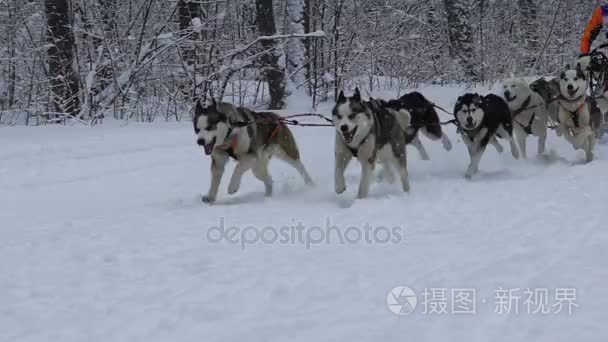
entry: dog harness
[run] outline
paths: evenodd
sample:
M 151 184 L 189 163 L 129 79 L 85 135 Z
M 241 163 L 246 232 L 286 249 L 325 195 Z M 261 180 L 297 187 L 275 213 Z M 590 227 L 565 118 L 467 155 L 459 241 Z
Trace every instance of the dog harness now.
M 532 96 L 530 95 L 523 103 L 521 107 L 513 112 L 512 114 L 514 121 L 520 125 L 524 130 L 527 134 L 532 134 L 532 126 L 534 122 L 536 113 L 534 111 L 531 116 L 530 120 L 527 125 L 522 125 L 519 121 L 515 120 L 515 117 L 520 114 L 529 109 L 531 109 L 534 107 L 529 107 L 531 100 Z
M 562 109 L 568 113 L 569 113 L 572 120 L 576 128 L 579 128 L 579 119 L 578 114 L 584 107 L 587 103 L 583 102 L 575 111 L 571 111 L 566 108 L 562 105 L 561 101 L 571 102 L 575 102 L 581 99 L 581 97 L 573 101 L 568 100 L 562 97 L 560 97 L 560 101 L 561 100 L 559 104 Z M 558 119 L 558 123 L 560 123 L 559 120 L 559 116 Z

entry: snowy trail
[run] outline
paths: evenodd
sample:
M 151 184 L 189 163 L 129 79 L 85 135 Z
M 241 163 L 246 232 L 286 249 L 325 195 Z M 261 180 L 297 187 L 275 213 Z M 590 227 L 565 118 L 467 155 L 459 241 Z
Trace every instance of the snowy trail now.
M 305 163 L 317 184 L 308 190 L 294 170 L 279 162 L 270 163 L 276 191 L 274 198 L 263 198 L 263 186 L 248 173 L 238 195 L 226 195 L 228 176 L 223 180 L 218 204 L 209 208 L 198 199 L 208 188 L 209 162 L 196 147 L 189 123 L 86 127 L 0 128 L 0 234 L 0 341 L 201 341 L 405 341 L 606 341 L 608 330 L 602 322 L 607 302 L 603 292 L 608 275 L 607 235 L 603 214 L 608 198 L 608 145 L 597 146 L 597 160 L 588 165 L 574 165 L 583 157 L 552 134 L 547 144 L 553 155 L 546 160 L 514 161 L 508 152 L 500 155 L 491 147 L 482 161 L 480 175 L 471 182 L 462 178 L 469 159 L 453 128 L 446 128 L 455 145 L 452 153 L 423 138 L 432 161 L 421 161 L 415 149 L 408 149 L 412 192 L 405 196 L 388 184 L 374 183 L 370 199 L 354 201 L 360 172 L 355 162 L 348 169 L 348 191 L 343 197 L 333 194 L 333 131 L 329 129 L 294 129 Z M 336 243 L 315 245 L 259 243 L 245 246 L 207 241 L 208 229 L 224 220 L 226 226 L 282 226 L 302 222 L 305 226 L 324 225 L 327 217 L 342 231 L 351 225 L 400 226 L 403 239 L 399 244 Z M 500 288 L 549 288 L 551 299 L 555 288 L 576 288 L 577 298 L 573 314 L 528 315 L 520 301 L 518 314 L 494 314 L 496 290 Z M 424 314 L 421 304 L 425 287 L 453 289 L 476 288 L 477 314 L 463 315 L 449 314 Z M 418 308 L 409 316 L 395 316 L 385 305 L 388 290 L 400 285 L 410 286 L 418 294 Z M 458 90 L 425 90 L 431 100 L 449 96 L 441 105 L 450 110 Z

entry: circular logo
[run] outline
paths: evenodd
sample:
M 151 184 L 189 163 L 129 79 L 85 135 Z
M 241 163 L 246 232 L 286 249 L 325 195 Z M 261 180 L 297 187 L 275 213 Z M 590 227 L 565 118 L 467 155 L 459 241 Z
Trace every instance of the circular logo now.
M 415 293 L 411 288 L 404 286 L 397 286 L 391 290 L 388 294 L 386 299 L 387 305 L 390 311 L 396 315 L 404 316 L 409 314 L 413 312 L 416 307 L 417 303 L 417 297 Z

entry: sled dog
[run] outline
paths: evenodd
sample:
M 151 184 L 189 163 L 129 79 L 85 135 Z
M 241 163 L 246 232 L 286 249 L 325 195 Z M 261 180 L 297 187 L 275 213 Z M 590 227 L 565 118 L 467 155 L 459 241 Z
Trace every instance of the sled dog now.
M 362 173 L 358 193 L 358 198 L 367 198 L 373 173 L 377 160 L 383 164 L 389 177 L 391 178 L 393 165 L 399 172 L 403 192 L 409 192 L 410 188 L 407 165 L 405 138 L 405 131 L 409 126 L 411 119 L 409 112 L 405 110 L 395 111 L 383 107 L 378 100 L 372 99 L 368 102 L 362 100 L 358 87 L 352 96 L 347 98 L 342 90 L 332 112 L 333 120 L 336 131 L 335 142 L 335 190 L 337 194 L 341 194 L 347 190 L 344 173 L 349 163 L 353 157 L 357 159 L 361 166 Z
M 537 151 L 538 155 L 542 155 L 545 151 L 548 127 L 548 115 L 545 102 L 539 94 L 533 91 L 527 83 L 523 80 L 515 78 L 511 78 L 503 81 L 503 97 L 508 104 L 512 114 L 513 126 L 514 134 L 517 141 L 523 158 L 527 158 L 526 145 L 527 136 L 531 135 L 538 138 L 538 146 Z
M 243 107 L 237 107 L 231 104 L 212 100 L 210 105 L 203 106 L 197 101 L 193 123 L 198 145 L 203 147 L 205 154 L 211 157 L 211 184 L 207 195 L 203 197 L 203 201 L 210 204 L 216 201 L 218 190 L 227 162 L 230 158 L 235 159 L 237 163 L 228 186 L 228 194 L 235 194 L 239 189 L 242 177 L 247 171 L 251 169 L 255 177 L 265 184 L 265 196 L 271 196 L 273 191 L 273 182 L 268 170 L 269 159 L 274 156 L 286 162 L 295 168 L 304 179 L 306 184 L 312 185 L 312 180 L 300 159 L 300 153 L 293 134 L 287 126 L 280 121 L 280 117 L 276 114 L 268 112 L 255 112 Z
M 560 74 L 560 86 L 559 109 L 557 134 L 566 138 L 576 150 L 581 149 L 585 151 L 587 162 L 591 162 L 594 158 L 593 150 L 595 145 L 596 131 L 597 126 L 601 121 L 601 114 L 595 102 L 590 102 L 587 95 L 588 83 L 586 74 L 579 63 L 575 69 L 568 67 Z
M 496 138 L 504 139 L 509 141 L 512 155 L 515 159 L 519 159 L 519 152 L 513 136 L 513 121 L 510 110 L 506 102 L 498 96 L 491 94 L 484 96 L 477 94 L 468 93 L 458 98 L 454 111 L 458 127 L 464 141 L 469 150 L 470 158 L 470 164 L 465 174 L 466 179 L 470 179 L 478 172 L 480 161 L 487 146 L 490 143 L 495 146 L 499 153 L 505 151 Z
M 411 144 L 417 149 L 420 155 L 423 160 L 430 160 L 429 156 L 420 139 L 418 134 L 420 130 L 427 138 L 434 141 L 441 140 L 445 150 L 449 151 L 453 148 L 450 139 L 444 133 L 440 124 L 440 120 L 433 103 L 428 100 L 419 92 L 406 93 L 397 100 L 391 100 L 384 104 L 387 107 L 397 111 L 405 109 L 411 114 L 411 124 L 406 130 L 405 134 L 406 140 L 406 144 Z

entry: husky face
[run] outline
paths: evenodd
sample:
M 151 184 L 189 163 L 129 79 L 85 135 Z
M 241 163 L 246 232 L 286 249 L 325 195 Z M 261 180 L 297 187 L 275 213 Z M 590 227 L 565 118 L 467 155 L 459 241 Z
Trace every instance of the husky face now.
M 201 105 L 200 101 L 197 101 L 193 123 L 194 125 L 194 130 L 197 136 L 197 144 L 203 147 L 206 155 L 210 155 L 218 144 L 222 144 L 231 138 L 228 135 L 230 129 L 230 125 L 227 115 L 221 112 L 221 111 L 214 99 L 211 104 L 212 105 L 206 106 Z
M 560 94 L 568 100 L 575 100 L 580 98 L 585 95 L 588 85 L 587 81 L 587 77 L 581 66 L 581 64 L 577 64 L 577 68 L 563 71 L 560 76 Z
M 521 104 L 532 94 L 532 90 L 529 86 L 524 80 L 515 78 L 511 78 L 503 81 L 503 97 L 507 102 L 511 106 L 515 105 L 516 106 Z
M 456 107 L 456 117 L 461 126 L 467 130 L 474 130 L 480 126 L 484 118 L 485 113 L 481 106 L 482 101 L 480 95 L 476 94 L 470 94 L 459 98 Z
M 332 112 L 333 116 L 333 122 L 336 129 L 341 135 L 344 141 L 348 145 L 355 145 L 361 142 L 369 133 L 373 126 L 373 119 L 370 110 L 362 99 L 358 87 L 353 96 L 348 98 L 343 95 L 345 94 L 341 91 L 337 102 Z

